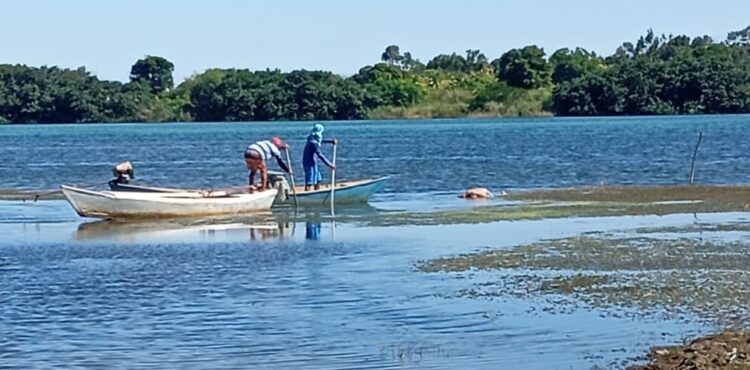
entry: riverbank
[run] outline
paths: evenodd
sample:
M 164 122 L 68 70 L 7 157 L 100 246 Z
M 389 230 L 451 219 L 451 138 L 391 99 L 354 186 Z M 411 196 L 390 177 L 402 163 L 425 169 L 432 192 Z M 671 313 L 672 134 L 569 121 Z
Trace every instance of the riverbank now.
M 654 346 L 647 355 L 647 365 L 635 365 L 628 368 L 628 370 L 699 370 L 704 369 L 709 370 L 734 370 L 750 368 L 750 332 L 744 331 L 728 331 L 720 333 L 696 338 L 685 344 L 669 346 Z

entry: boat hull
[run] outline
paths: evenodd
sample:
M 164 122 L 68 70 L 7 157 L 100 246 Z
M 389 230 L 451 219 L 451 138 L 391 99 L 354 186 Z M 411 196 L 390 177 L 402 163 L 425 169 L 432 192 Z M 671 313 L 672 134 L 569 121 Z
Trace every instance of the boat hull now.
M 353 181 L 337 183 L 334 192 L 334 204 L 354 204 L 367 203 L 371 196 L 382 189 L 388 177 L 383 177 L 379 178 Z M 310 206 L 325 206 L 330 204 L 330 200 L 331 192 L 330 185 L 323 185 L 320 190 L 315 190 L 305 191 L 300 187 L 297 188 L 297 201 L 299 205 Z M 290 190 L 285 203 L 294 204 L 294 193 Z
M 179 217 L 242 214 L 269 210 L 277 195 L 277 191 L 273 189 L 249 194 L 215 194 L 196 192 L 151 193 L 147 192 L 97 192 L 63 185 L 61 187 L 63 194 L 78 214 L 84 217 L 107 218 L 143 218 L 166 217 Z

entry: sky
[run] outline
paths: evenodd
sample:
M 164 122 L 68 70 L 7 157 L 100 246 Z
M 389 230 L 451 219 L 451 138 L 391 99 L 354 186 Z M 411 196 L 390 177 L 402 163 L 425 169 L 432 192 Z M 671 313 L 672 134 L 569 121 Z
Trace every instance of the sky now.
M 325 70 L 346 76 L 354 74 L 363 66 L 376 63 L 387 45 L 395 44 L 425 63 L 438 54 L 456 52 L 462 54 L 468 49 L 480 49 L 491 61 L 509 49 L 535 44 L 544 48 L 548 55 L 561 47 L 582 47 L 608 56 L 625 41 L 634 41 L 651 27 L 657 34 L 709 35 L 716 40 L 724 40 L 728 32 L 750 26 L 750 0 L 545 0 L 410 0 L 269 0 L 265 1 L 245 0 L 5 0 L 0 3 L 0 64 L 54 65 L 66 68 L 84 67 L 102 79 L 127 81 L 132 63 L 147 55 L 157 55 L 174 62 L 175 83 L 209 68 L 279 69 L 286 72 L 294 69 Z

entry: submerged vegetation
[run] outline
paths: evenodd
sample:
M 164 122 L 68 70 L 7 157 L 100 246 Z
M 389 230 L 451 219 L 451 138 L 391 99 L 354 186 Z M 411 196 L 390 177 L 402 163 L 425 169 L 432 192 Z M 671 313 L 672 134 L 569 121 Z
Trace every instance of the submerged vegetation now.
M 377 226 L 392 225 L 427 225 L 481 223 L 501 221 L 533 220 L 549 218 L 655 215 L 663 215 L 681 213 L 707 213 L 745 211 L 750 210 L 750 186 L 730 186 L 704 185 L 702 186 L 608 186 L 529 191 L 509 194 L 503 204 L 483 201 L 474 201 L 476 207 L 464 209 L 429 212 L 414 212 L 394 213 L 371 218 L 370 223 Z
M 537 241 L 532 243 L 418 261 L 415 268 L 425 273 L 445 273 L 464 283 L 455 290 L 440 294 L 446 298 L 479 299 L 486 300 L 515 298 L 539 302 L 545 312 L 570 313 L 581 310 L 594 310 L 603 316 L 656 318 L 691 323 L 700 323 L 726 331 L 719 334 L 696 339 L 683 345 L 653 347 L 647 357 L 626 359 L 610 365 L 618 369 L 637 361 L 644 364 L 630 365 L 629 369 L 743 369 L 748 367 L 750 351 L 747 328 L 748 303 L 750 296 L 750 223 L 741 216 L 730 221 L 717 223 L 694 222 L 684 226 L 650 227 L 592 231 L 574 236 Z M 537 217 L 610 216 L 704 212 L 747 211 L 750 207 L 750 188 L 733 186 L 664 186 L 660 187 L 605 187 L 543 190 L 511 195 L 519 203 L 507 206 L 508 211 L 484 210 L 475 220 L 479 222 L 497 218 L 512 219 L 516 216 Z M 535 208 L 536 212 L 520 210 Z M 470 217 L 467 211 L 463 223 Z
M 490 279 L 458 291 L 456 296 L 474 298 L 488 298 L 508 296 L 520 297 L 541 296 L 551 303 L 547 310 L 565 312 L 582 307 L 599 309 L 614 315 L 633 315 L 636 308 L 638 314 L 670 317 L 687 321 L 700 320 L 719 323 L 730 327 L 744 324 L 744 319 L 749 312 L 745 304 L 750 298 L 750 253 L 747 242 L 741 240 L 699 239 L 681 235 L 620 236 L 597 233 L 568 238 L 542 241 L 509 249 L 499 249 L 420 262 L 417 267 L 424 272 L 450 272 L 456 274 L 465 274 L 480 270 L 490 271 L 497 270 L 502 274 L 493 274 Z
M 130 82 L 102 81 L 82 67 L 74 70 L 46 66 L 38 68 L 21 65 L 0 65 L 0 123 L 130 122 L 201 121 L 341 120 L 371 118 L 414 118 L 480 116 L 687 114 L 700 113 L 750 113 L 750 32 L 749 28 L 729 33 L 726 40 L 717 42 L 708 37 L 658 36 L 650 30 L 634 43 L 624 42 L 612 56 L 604 57 L 580 48 L 557 50 L 548 57 L 544 50 L 535 45 L 509 50 L 492 61 L 478 50 L 467 50 L 464 56 L 455 53 L 438 55 L 425 64 L 395 45 L 388 46 L 380 57 L 381 63 L 363 67 L 354 76 L 344 77 L 329 72 L 300 70 L 283 72 L 278 70 L 250 71 L 246 69 L 210 69 L 189 78 L 175 87 L 172 75 L 174 64 L 159 56 L 146 56 L 131 67 Z

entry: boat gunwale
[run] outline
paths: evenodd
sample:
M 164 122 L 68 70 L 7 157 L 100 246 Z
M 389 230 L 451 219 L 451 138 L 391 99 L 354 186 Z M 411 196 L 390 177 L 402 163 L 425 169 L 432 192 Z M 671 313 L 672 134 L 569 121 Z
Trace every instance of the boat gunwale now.
M 345 181 L 336 184 L 335 191 L 344 190 L 360 186 L 368 185 L 373 184 L 387 180 L 391 177 L 389 176 L 383 176 L 378 178 L 371 178 L 355 180 Z M 303 191 L 299 191 L 300 188 L 304 189 L 304 186 L 297 186 L 297 196 L 309 196 L 319 194 L 331 193 L 330 184 L 327 184 L 328 188 L 324 189 L 323 188 L 316 190 Z M 291 197 L 291 191 L 290 194 Z
M 335 191 L 341 191 L 362 186 L 370 185 L 385 181 L 391 178 L 391 176 L 383 176 L 379 177 L 376 177 L 361 179 L 341 181 L 336 184 Z M 152 193 L 168 194 L 183 193 L 195 193 L 211 190 L 193 189 L 167 188 L 146 186 L 142 185 L 118 184 L 118 186 L 122 186 L 125 188 L 130 187 L 141 190 L 153 190 Z M 315 196 L 314 195 L 330 193 L 330 184 L 326 184 L 326 188 L 322 188 L 317 190 L 312 190 L 304 191 L 304 186 L 295 186 L 297 197 Z M 121 191 L 111 190 L 115 192 L 123 192 L 130 193 L 130 191 L 122 190 Z M 290 198 L 292 195 L 292 188 L 289 192 Z M 221 191 L 221 189 L 216 189 L 213 191 Z

